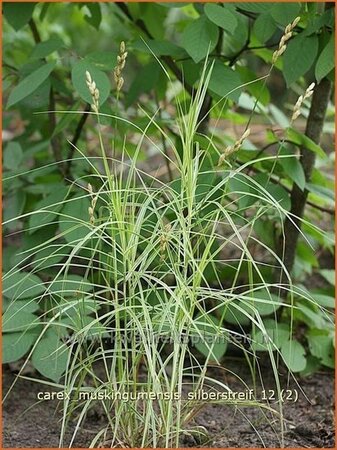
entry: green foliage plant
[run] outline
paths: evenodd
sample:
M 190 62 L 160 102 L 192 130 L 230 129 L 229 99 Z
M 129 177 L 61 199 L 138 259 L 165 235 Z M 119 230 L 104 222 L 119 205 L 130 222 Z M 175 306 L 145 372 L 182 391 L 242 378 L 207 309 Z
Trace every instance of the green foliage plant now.
M 90 105 L 87 115 L 96 122 L 100 156 L 91 157 L 79 146 L 74 146 L 78 160 L 91 169 L 63 189 L 52 191 L 33 210 L 8 219 L 7 226 L 19 219 L 27 222 L 26 234 L 42 233 L 34 244 L 23 250 L 14 265 L 4 275 L 5 311 L 3 317 L 5 363 L 26 357 L 20 376 L 29 359 L 51 386 L 69 394 L 63 402 L 60 447 L 75 445 L 77 435 L 90 409 L 99 404 L 106 418 L 106 424 L 92 440 L 90 446 L 178 448 L 185 433 L 206 434 L 202 427 L 191 427 L 191 421 L 206 403 L 188 397 L 199 392 L 231 392 L 230 386 L 211 375 L 208 369 L 213 365 L 221 366 L 221 360 L 230 346 L 237 346 L 247 359 L 252 374 L 254 397 L 249 400 L 208 400 L 236 408 L 257 407 L 266 415 L 272 413 L 279 418 L 280 445 L 283 446 L 284 426 L 279 364 L 282 360 L 288 367 L 290 374 L 303 371 L 307 364 L 304 348 L 294 335 L 295 321 L 307 322 L 309 328 L 308 341 L 313 357 L 332 367 L 332 330 L 331 295 L 314 295 L 302 286 L 294 286 L 289 273 L 274 245 L 262 238 L 258 228 L 272 217 L 283 232 L 284 219 L 294 220 L 289 211 L 287 191 L 272 183 L 272 177 L 290 161 L 294 161 L 293 178 L 299 184 L 302 180 L 296 157 L 287 151 L 285 140 L 279 142 L 276 155 L 244 158 L 250 131 L 249 122 L 240 138 L 221 147 L 215 136 L 200 132 L 203 103 L 219 68 L 210 57 L 216 38 L 217 5 L 208 5 L 198 23 L 185 29 L 183 36 L 187 51 L 195 62 L 203 61 L 201 76 L 190 95 L 176 95 L 175 140 L 161 123 L 159 109 L 153 114 L 140 107 L 144 119 L 142 127 L 118 113 L 118 106 L 124 83 L 123 74 L 128 54 L 122 41 L 113 74 L 116 86 L 115 113 L 102 112 L 106 94 L 106 80 L 87 63 L 73 70 L 73 81 Z M 262 351 L 268 355 L 274 378 L 278 403 L 274 405 L 259 401 L 257 385 L 259 357 Z M 175 178 L 167 182 L 139 167 L 143 147 L 150 144 L 167 161 Z M 288 43 L 300 18 L 292 18 L 271 58 L 272 67 L 263 83 L 286 52 Z M 293 140 L 304 139 L 293 125 L 304 103 L 312 96 L 311 84 L 295 105 L 287 132 Z M 244 86 L 239 84 L 220 96 L 212 111 L 221 110 L 226 100 Z M 206 48 L 195 47 L 193 37 L 200 28 L 210 37 Z M 103 133 L 106 120 L 115 125 L 112 145 Z M 8 100 L 10 105 L 20 101 L 24 86 L 19 84 Z M 148 44 L 143 42 L 173 87 L 170 75 Z M 257 165 L 269 169 L 259 177 L 248 175 L 246 170 Z M 127 133 L 137 133 L 138 138 L 131 155 L 127 145 Z M 305 218 L 300 222 L 320 238 L 325 234 Z M 153 128 L 171 150 L 169 154 L 151 135 Z M 69 443 L 65 441 L 66 432 L 73 417 L 77 420 Z M 40 82 L 53 67 L 45 65 L 38 73 Z M 322 149 L 308 138 L 306 145 L 315 153 Z M 256 257 L 253 250 L 256 245 L 263 249 L 263 260 Z M 124 141 L 117 141 L 118 130 L 126 128 Z M 44 230 L 54 226 L 54 233 L 44 239 Z M 63 111 L 63 117 L 79 114 L 77 110 Z M 277 282 L 269 278 L 270 269 L 279 276 Z M 39 279 L 42 270 L 51 276 Z M 254 86 L 262 79 L 247 82 Z

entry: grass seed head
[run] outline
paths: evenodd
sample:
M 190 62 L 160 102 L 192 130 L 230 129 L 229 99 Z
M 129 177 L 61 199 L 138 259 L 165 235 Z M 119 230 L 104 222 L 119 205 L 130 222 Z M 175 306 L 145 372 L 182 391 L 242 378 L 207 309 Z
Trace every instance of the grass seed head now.
M 231 146 L 227 146 L 224 151 L 220 157 L 218 162 L 218 166 L 221 166 L 224 161 L 227 157 L 233 153 L 238 151 L 241 147 L 244 141 L 250 134 L 250 128 L 247 128 L 241 137 Z
M 314 89 L 315 85 L 315 83 L 311 83 L 307 89 L 304 95 L 304 99 L 310 98 L 313 94 Z
M 94 210 L 91 206 L 88 207 L 89 219 L 90 223 L 93 225 L 95 221 Z
M 315 83 L 311 83 L 304 93 L 304 95 L 300 95 L 297 101 L 294 106 L 293 111 L 291 122 L 293 122 L 298 118 L 301 113 L 301 108 L 304 101 L 312 96 L 315 85 Z
M 122 41 L 120 45 L 119 55 L 117 55 L 117 65 L 114 69 L 114 79 L 116 86 L 116 88 L 118 92 L 122 89 L 124 82 L 124 80 L 122 76 L 122 72 L 125 66 L 128 53 L 125 51 L 126 49 L 124 41 Z
M 91 223 L 93 224 L 94 222 L 95 217 L 94 216 L 94 212 L 98 197 L 98 195 L 94 193 L 92 185 L 89 182 L 87 186 L 88 190 L 88 191 L 91 197 L 91 206 L 88 207 L 88 210 L 90 222 Z
M 91 84 L 92 82 L 92 80 L 91 75 L 87 70 L 86 73 L 86 80 L 88 85 L 88 83 Z
M 293 31 L 296 26 L 300 20 L 300 17 L 296 17 L 293 22 L 287 25 L 284 31 L 284 33 L 280 40 L 278 48 L 273 54 L 272 59 L 272 63 L 275 64 L 277 60 L 285 51 L 287 47 L 287 43 L 290 39 L 292 37 Z
M 124 83 L 124 81 L 123 77 L 120 77 L 117 83 L 117 90 L 119 91 L 121 90 Z
M 86 83 L 88 87 L 90 93 L 92 97 L 93 102 L 91 106 L 94 112 L 98 113 L 99 105 L 99 98 L 100 94 L 96 84 L 91 75 L 90 72 L 86 71 Z

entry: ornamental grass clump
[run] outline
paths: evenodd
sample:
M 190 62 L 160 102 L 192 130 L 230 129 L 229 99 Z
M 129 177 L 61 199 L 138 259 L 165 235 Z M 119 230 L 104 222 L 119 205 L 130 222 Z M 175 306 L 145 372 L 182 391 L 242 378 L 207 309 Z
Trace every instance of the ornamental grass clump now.
M 227 391 L 231 388 L 221 381 L 208 376 L 208 367 L 211 363 L 220 364 L 220 356 L 233 337 L 241 336 L 241 331 L 231 332 L 224 323 L 229 311 L 242 314 L 254 323 L 254 328 L 267 336 L 259 309 L 267 301 L 276 308 L 275 300 L 270 293 L 274 286 L 265 281 L 259 263 L 251 256 L 246 235 L 255 220 L 247 222 L 242 228 L 235 223 L 235 212 L 226 206 L 226 197 L 234 193 L 227 189 L 235 173 L 225 171 L 204 196 L 199 194 L 200 177 L 214 178 L 215 169 L 207 168 L 206 152 L 201 149 L 196 139 L 199 115 L 213 67 L 205 64 L 199 85 L 187 111 L 177 102 L 179 117 L 177 122 L 182 148 L 181 153 L 153 117 L 148 116 L 148 124 L 141 132 L 136 151 L 131 159 L 124 153 L 119 161 L 113 159 L 114 171 L 106 170 L 96 195 L 88 186 L 91 203 L 88 210 L 91 232 L 78 243 L 78 248 L 87 248 L 92 241 L 92 256 L 88 258 L 88 273 L 96 272 L 94 292 L 88 295 L 97 304 L 96 319 L 80 330 L 81 335 L 96 337 L 87 348 L 73 343 L 72 358 L 66 372 L 65 386 L 67 390 L 77 389 L 78 394 L 74 400 L 65 402 L 60 446 L 64 446 L 67 423 L 74 410 L 80 411 L 70 444 L 72 446 L 85 416 L 99 397 L 107 418 L 107 425 L 92 441 L 91 446 L 179 447 L 184 433 L 205 434 L 203 427 L 191 427 L 190 422 L 204 404 L 199 398 L 198 392 Z M 148 140 L 162 153 L 161 148 L 147 136 L 147 128 L 154 124 L 172 148 L 177 182 L 166 184 L 137 168 L 137 158 L 144 142 Z M 239 261 L 248 265 L 251 276 L 249 286 L 230 285 L 225 287 L 220 280 L 217 288 L 208 284 L 205 271 L 228 263 L 223 255 L 229 247 L 239 248 Z M 246 400 L 218 400 L 214 402 L 237 406 L 253 406 L 270 413 L 272 408 L 253 397 Z M 121 73 L 125 65 L 126 51 L 122 43 L 117 67 L 114 72 L 118 96 L 123 85 Z M 258 211 L 259 217 L 272 206 L 283 215 L 284 210 L 267 194 Z M 247 129 L 239 140 L 222 152 L 220 159 L 238 151 L 251 131 Z M 273 340 L 265 339 L 278 387 L 280 391 Z M 190 344 L 191 339 L 205 355 L 203 361 L 196 358 Z M 94 81 L 87 75 L 88 88 L 94 100 L 97 96 Z M 101 150 L 104 161 L 110 160 L 100 136 Z M 249 359 L 253 353 L 243 345 L 237 344 Z M 109 337 L 109 346 L 104 345 L 105 336 Z M 222 341 L 220 354 L 217 339 Z M 170 341 L 170 352 L 164 345 Z M 95 367 L 101 365 L 101 374 Z M 223 234 L 222 229 L 232 230 Z M 97 104 L 93 110 L 99 113 Z M 213 314 L 209 315 L 209 303 Z M 282 404 L 278 409 L 282 416 Z
M 198 134 L 199 118 L 214 66 L 206 61 L 197 87 L 188 105 L 176 99 L 178 146 L 157 120 L 157 114 L 141 111 L 147 122 L 142 129 L 124 117 L 100 113 L 99 88 L 89 72 L 85 74 L 87 86 L 92 98 L 92 115 L 96 122 L 103 172 L 97 168 L 97 158 L 87 157 L 85 149 L 77 148 L 79 154 L 92 170 L 91 174 L 74 181 L 65 200 L 69 210 L 53 209 L 60 231 L 47 245 L 55 249 L 51 255 L 44 256 L 39 245 L 31 251 L 30 257 L 37 257 L 33 272 L 43 265 L 52 274 L 41 296 L 49 300 L 39 341 L 47 334 L 61 344 L 55 350 L 55 365 L 64 367 L 63 379 L 54 383 L 68 394 L 63 403 L 60 447 L 76 445 L 76 438 L 90 411 L 98 406 L 106 419 L 102 429 L 93 437 L 90 447 L 107 447 L 178 448 L 185 434 L 206 435 L 205 429 L 192 425 L 194 417 L 208 404 L 221 404 L 244 412 L 243 408 L 258 408 L 268 422 L 278 420 L 280 444 L 283 445 L 284 423 L 278 363 L 282 357 L 278 340 L 265 323 L 264 316 L 270 315 L 276 331 L 278 327 L 277 309 L 292 309 L 293 303 L 284 301 L 276 292 L 286 291 L 292 299 L 293 285 L 284 264 L 273 248 L 255 237 L 255 224 L 271 213 L 281 218 L 289 217 L 288 209 L 263 186 L 246 174 L 244 170 L 256 163 L 273 161 L 275 156 L 265 156 L 234 166 L 229 157 L 240 152 L 250 134 L 249 128 L 231 145 L 219 150 L 212 139 Z M 242 400 L 228 394 L 232 392 L 230 384 L 211 375 L 209 368 L 215 365 L 224 373 L 227 369 L 220 363 L 229 345 L 238 347 L 251 367 L 253 396 Z M 100 121 L 104 117 L 128 125 L 130 132 L 136 132 L 138 140 L 131 157 L 124 144 L 117 159 L 115 149 L 107 151 Z M 168 183 L 139 167 L 138 160 L 144 144 L 151 144 L 173 167 L 175 179 Z M 259 367 L 258 350 L 267 352 L 275 381 L 277 404 L 259 401 L 257 386 Z M 118 99 L 124 85 L 123 76 L 127 54 L 122 41 L 114 74 Z M 286 275 L 286 283 L 269 282 L 265 274 L 265 268 L 282 270 Z M 153 126 L 171 149 L 170 156 L 147 132 Z M 200 399 L 200 392 L 220 394 L 206 403 Z M 296 19 L 286 30 L 281 50 L 296 24 Z M 254 256 L 254 247 L 258 244 L 263 250 L 263 259 Z M 243 324 L 252 324 L 252 334 L 246 334 Z M 228 268 L 234 273 L 231 278 L 221 276 Z M 247 275 L 245 283 L 239 278 L 243 271 Z M 65 439 L 73 422 L 70 440 Z M 37 341 L 28 355 L 28 361 L 37 345 Z M 303 100 L 311 95 L 311 90 L 304 93 Z M 76 186 L 77 195 L 69 196 Z M 248 386 L 243 380 L 242 390 Z

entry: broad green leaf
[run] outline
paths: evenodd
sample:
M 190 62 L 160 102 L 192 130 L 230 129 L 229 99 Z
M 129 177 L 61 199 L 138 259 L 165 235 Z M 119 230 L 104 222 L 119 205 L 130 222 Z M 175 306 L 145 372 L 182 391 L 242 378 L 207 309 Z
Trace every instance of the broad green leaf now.
M 3 280 L 2 289 L 3 287 L 3 295 L 8 298 L 13 299 L 33 298 L 44 292 L 45 288 L 42 281 L 36 275 L 25 272 L 16 272 L 10 275 L 5 274 Z
M 2 88 L 3 92 L 6 92 L 12 85 L 12 77 L 8 76 L 7 78 L 3 80 L 2 84 Z
M 221 6 L 217 4 L 210 3 L 206 3 L 204 7 L 205 13 L 209 20 L 226 31 L 232 34 L 235 30 L 238 24 L 236 16 L 231 10 L 226 8 L 226 6 Z
M 7 229 L 12 230 L 16 230 L 18 227 L 19 222 L 20 224 L 20 219 L 15 219 L 22 214 L 25 206 L 27 197 L 26 193 L 23 189 L 21 190 L 17 190 L 13 193 L 5 197 L 3 214 L 4 226 Z
M 274 120 L 273 122 L 279 126 L 285 129 L 289 127 L 289 119 L 280 108 L 272 104 L 269 104 L 269 112 Z
M 31 331 L 23 333 L 22 332 L 10 333 L 5 333 L 2 337 L 2 363 L 7 363 L 16 361 L 23 357 L 28 351 L 32 346 L 37 338 L 37 332 Z
M 177 45 L 169 41 L 150 39 L 145 39 L 143 40 L 138 40 L 133 43 L 133 49 L 144 52 L 149 54 L 153 54 L 157 56 L 171 56 L 175 58 L 179 58 L 183 57 L 187 55 L 185 50 Z
M 335 34 L 333 33 L 329 41 L 323 50 L 320 54 L 317 60 L 315 70 L 315 76 L 318 83 L 334 69 L 335 65 Z
M 189 3 L 181 2 L 178 3 L 174 2 L 167 2 L 163 3 L 161 1 L 159 4 L 164 7 L 169 8 L 182 8 L 188 5 L 189 5 Z
M 244 325 L 248 325 L 251 319 L 250 319 L 253 315 L 252 310 L 247 306 L 246 302 L 238 301 L 232 301 L 219 309 L 219 313 L 225 313 L 224 317 L 224 321 L 237 326 Z
M 312 297 L 313 297 L 315 302 L 320 306 L 327 308 L 335 308 L 335 299 L 334 297 L 322 294 L 315 293 L 311 293 Z
M 182 45 L 195 62 L 196 63 L 200 62 L 208 54 L 214 50 L 218 40 L 219 31 L 216 25 L 208 20 L 205 16 L 202 16 L 188 24 L 183 33 L 182 38 Z
M 318 372 L 321 366 L 321 361 L 317 358 L 309 354 L 306 359 L 307 359 L 307 362 L 306 366 L 304 370 L 300 372 L 301 377 L 306 377 Z
M 261 102 L 256 102 L 256 99 L 245 92 L 243 92 L 239 99 L 238 104 L 239 107 L 247 110 L 251 112 L 252 113 L 266 113 L 266 109 Z
M 98 3 L 92 3 L 86 2 L 85 6 L 89 9 L 90 15 L 85 15 L 85 20 L 91 25 L 98 30 L 101 23 L 102 19 L 101 5 Z
M 15 170 L 19 168 L 20 165 L 23 158 L 23 152 L 21 146 L 18 142 L 12 141 L 7 144 L 7 145 L 4 151 L 3 158 L 3 162 L 4 168 L 11 170 Z
M 280 158 L 279 163 L 282 167 L 286 176 L 293 180 L 302 191 L 304 190 L 306 182 L 304 171 L 302 166 L 300 162 L 297 158 L 292 150 L 286 147 L 282 147 L 280 151 L 280 155 L 289 155 L 289 158 Z
M 43 66 L 37 69 L 32 73 L 26 77 L 13 89 L 8 98 L 7 107 L 10 107 L 27 97 L 32 93 L 48 78 L 55 66 L 56 62 L 52 62 L 43 65 Z
M 30 299 L 26 299 L 16 300 L 11 301 L 7 299 L 8 303 L 9 302 L 7 306 L 3 308 L 4 310 L 9 312 L 12 311 L 22 311 L 32 313 L 38 311 L 40 307 L 38 302 L 34 300 Z
M 96 318 L 88 316 L 84 316 L 83 314 L 79 314 L 71 316 L 69 322 L 69 326 L 74 332 L 79 333 L 83 333 L 87 339 L 96 336 L 101 336 L 106 333 L 106 329 Z
M 89 53 L 85 56 L 85 60 L 86 60 L 91 64 L 95 65 L 98 70 L 111 72 L 114 68 L 116 66 L 117 60 L 117 51 L 106 52 L 102 51 L 97 51 Z
M 253 227 L 257 237 L 262 243 L 266 244 L 269 248 L 274 249 L 275 245 L 275 239 L 274 234 L 275 232 L 274 227 L 274 223 L 267 218 L 265 219 L 260 219 L 254 220 L 254 225 Z
M 303 347 L 299 342 L 295 340 L 291 340 L 284 343 L 281 347 L 281 354 L 285 363 L 289 369 L 293 372 L 299 372 L 305 369 L 306 363 L 305 351 Z
M 270 315 L 280 308 L 281 304 L 280 297 L 275 294 L 269 292 L 265 289 L 260 289 L 262 290 L 257 290 L 248 295 L 252 297 L 252 299 L 248 301 L 258 312 L 260 316 Z
M 41 22 L 45 19 L 47 13 L 50 6 L 50 3 L 43 3 L 43 5 L 40 12 L 39 18 Z
M 65 240 L 70 243 L 82 239 L 90 232 L 89 223 L 89 216 L 88 209 L 90 205 L 90 200 L 86 197 L 81 194 L 73 198 L 65 204 L 61 212 L 60 218 L 59 220 L 60 230 Z
M 257 38 L 262 44 L 269 40 L 273 35 L 275 32 L 277 28 L 273 19 L 270 13 L 266 12 L 267 13 L 260 14 L 257 18 L 254 23 L 253 30 Z
M 249 179 L 244 175 L 239 173 L 229 179 L 229 188 L 230 192 L 238 197 L 238 202 L 239 208 L 246 208 L 254 204 L 257 200 L 256 191 L 249 181 Z
M 307 73 L 313 64 L 316 58 L 318 50 L 318 38 L 316 35 L 310 36 L 303 36 L 300 34 L 290 41 L 284 54 L 283 59 L 284 62 L 283 67 L 283 71 L 284 77 L 288 86 L 297 81 L 299 78 Z
M 12 308 L 8 308 L 4 313 L 2 317 L 2 330 L 4 333 L 13 332 L 17 332 L 21 331 L 30 330 L 38 325 L 39 321 L 38 317 L 34 314 L 26 311 L 23 309 L 19 310 Z
M 304 233 L 309 235 L 314 241 L 327 248 L 333 251 L 333 247 L 335 240 L 335 234 L 330 231 L 322 234 L 320 231 L 315 228 L 314 224 L 312 224 L 306 223 L 308 224 L 303 224 L 302 228 Z
M 66 113 L 68 114 L 61 115 L 61 117 L 58 122 L 53 132 L 53 136 L 54 136 L 66 129 L 72 121 L 76 120 L 76 114 L 72 114 Z M 80 100 L 78 100 L 67 110 L 70 111 L 78 111 L 80 108 Z
M 150 31 L 151 29 L 151 35 L 156 39 L 162 40 L 165 36 L 165 26 L 163 26 L 168 12 L 166 8 L 164 8 L 160 5 L 155 3 L 149 3 L 140 3 L 141 16 L 142 20 L 145 24 Z
M 11 26 L 17 31 L 27 24 L 31 18 L 36 3 L 22 2 L 15 3 L 13 2 L 4 2 L 2 5 L 3 12 L 6 19 Z
M 235 101 L 238 100 L 241 93 L 241 81 L 240 77 L 238 73 L 222 63 L 217 61 L 214 65 L 211 76 L 208 88 L 212 92 L 221 97 L 227 97 Z
M 322 158 L 326 160 L 327 156 L 323 149 L 308 137 L 302 133 L 292 128 L 288 128 L 286 134 L 287 134 L 287 138 L 296 144 L 300 146 L 302 146 L 311 151 L 312 151 Z
M 50 243 L 49 241 L 54 238 L 55 234 L 57 230 L 57 224 L 50 225 L 50 224 L 40 229 L 34 233 L 31 234 L 27 233 L 23 236 L 22 242 L 20 250 L 26 252 L 25 255 L 22 255 L 23 258 L 27 257 L 28 254 L 30 258 L 39 250 L 35 247 L 39 247 L 39 249 L 48 247 Z
M 332 187 L 330 188 L 334 188 L 334 182 L 330 180 L 329 181 L 329 177 L 327 177 L 325 172 L 317 167 L 317 168 L 314 167 L 311 175 L 310 182 L 315 185 L 327 188 Z
M 180 67 L 182 72 L 187 83 L 193 86 L 196 81 L 198 80 L 199 76 L 201 63 L 197 65 L 190 59 L 186 59 L 188 60 L 180 62 Z
M 298 257 L 305 261 L 305 262 L 310 264 L 311 268 L 319 266 L 318 261 L 315 254 L 315 250 L 312 249 L 306 242 L 300 241 L 297 245 L 297 257 Z
M 29 59 L 28 62 L 20 66 L 18 70 L 18 74 L 20 79 L 24 79 L 25 78 L 36 70 L 44 66 L 45 64 L 46 63 L 42 60 L 33 60 Z
M 21 102 L 22 107 L 25 107 L 29 109 L 33 109 L 37 110 L 43 107 L 48 107 L 50 100 L 50 96 L 51 82 L 49 78 L 48 78 L 32 93 L 28 96 L 24 98 Z
M 309 347 L 311 354 L 321 360 L 323 364 L 329 367 L 334 368 L 334 364 L 335 360 L 334 355 L 334 349 L 331 335 L 328 331 L 317 329 L 312 329 L 307 332 L 306 336 L 308 340 Z
M 325 322 L 324 318 L 314 306 L 311 303 L 309 307 L 307 304 L 299 303 L 298 302 L 297 307 L 297 308 L 301 315 L 302 319 L 309 327 L 324 328 L 325 324 Z M 313 309 L 310 308 L 315 308 Z
M 271 183 L 269 183 L 265 188 L 268 192 L 273 198 L 282 208 L 286 210 L 290 210 L 291 206 L 291 203 L 289 194 L 282 186 Z M 269 203 L 271 200 L 267 196 Z M 265 197 L 265 194 L 262 195 Z
M 264 2 L 259 3 L 251 2 L 241 2 L 236 4 L 236 8 L 246 11 L 256 13 L 262 13 L 269 12 L 277 3 L 270 2 L 266 3 Z
M 195 320 L 195 325 L 200 333 L 202 335 L 200 336 L 195 329 L 193 332 L 194 346 L 207 358 L 210 354 L 210 360 L 219 361 L 226 352 L 228 343 L 228 339 L 227 335 L 222 332 L 218 332 L 217 329 L 220 323 L 218 319 L 214 316 L 208 313 L 207 317 L 200 314 Z
M 33 233 L 38 229 L 54 221 L 57 216 L 57 214 L 61 209 L 68 190 L 66 187 L 61 187 L 58 189 L 53 191 L 43 199 L 36 204 L 34 213 L 30 216 L 29 221 L 30 232 Z
M 275 22 L 281 25 L 285 26 L 292 22 L 299 15 L 301 8 L 301 3 L 297 2 L 290 2 L 286 4 L 280 3 L 273 6 L 270 11 L 271 15 Z
M 65 297 L 74 296 L 92 290 L 92 286 L 87 280 L 82 277 L 78 275 L 69 275 L 62 279 L 58 279 L 50 283 L 49 290 L 50 294 L 56 294 Z
M 89 298 L 83 298 L 83 296 L 75 296 L 75 303 L 73 298 L 69 297 L 63 298 L 59 301 L 57 311 L 64 317 L 80 316 L 84 317 L 85 315 L 89 315 L 98 311 L 99 307 L 95 299 Z M 71 324 L 70 320 L 68 324 Z M 54 301 L 56 298 L 54 296 Z
M 17 251 L 17 247 L 14 245 L 4 245 L 2 249 L 2 268 L 4 272 L 7 272 L 12 269 L 13 266 L 12 259 Z M 3 308 L 4 306 L 4 302 L 6 301 L 5 297 L 3 297 Z
M 38 43 L 33 50 L 31 56 L 31 58 L 44 58 L 50 54 L 58 50 L 64 46 L 63 40 L 56 36 L 45 41 Z
M 319 273 L 327 282 L 333 286 L 335 286 L 335 270 L 325 269 L 321 269 Z
M 61 262 L 64 258 L 68 256 L 71 251 L 71 246 L 62 244 L 50 244 L 42 248 L 35 253 L 31 264 L 35 269 L 40 270 L 49 270 L 55 268 L 57 264 Z
M 110 93 L 111 86 L 110 81 L 107 75 L 96 67 L 94 64 L 85 59 L 78 62 L 73 65 L 71 75 L 72 79 L 72 83 L 82 99 L 86 102 L 92 105 L 92 97 L 89 91 L 88 87 L 86 83 L 86 70 L 90 73 L 93 81 L 95 81 L 96 85 L 99 90 L 100 94 L 99 103 L 101 105 L 106 101 Z
M 314 33 L 319 31 L 322 27 L 326 26 L 328 28 L 333 28 L 334 26 L 334 8 L 330 8 L 325 10 L 322 14 L 317 15 L 315 14 L 311 19 L 303 32 L 306 35 L 310 35 Z
M 268 88 L 263 80 L 257 80 L 256 73 L 255 71 L 251 70 L 247 67 L 239 66 L 234 69 L 240 76 L 242 84 L 249 83 L 243 88 L 250 94 L 258 101 L 258 109 L 261 104 L 265 106 L 270 105 L 270 94 Z M 253 108 L 251 109 L 256 109 L 255 101 L 253 99 Z
M 37 370 L 43 375 L 49 379 L 58 382 L 66 369 L 69 352 L 67 346 L 60 341 L 55 333 L 50 334 L 40 340 L 36 346 L 32 355 L 32 363 Z
M 159 65 L 156 61 L 153 61 L 148 64 L 140 69 L 136 75 L 126 95 L 126 104 L 129 106 L 143 93 L 149 92 L 150 90 L 155 88 L 158 81 L 159 75 L 161 69 Z
M 273 351 L 278 349 L 289 340 L 290 336 L 290 330 L 288 325 L 284 323 L 278 323 L 274 320 L 270 319 L 266 319 L 264 323 L 265 328 L 267 336 L 266 337 L 260 329 L 255 332 L 251 346 L 253 350 L 258 351 L 267 351 L 270 347 Z
M 324 202 L 330 204 L 333 208 L 335 205 L 335 194 L 333 189 L 330 189 L 323 186 L 318 185 L 311 183 L 306 183 L 306 188 L 309 192 L 311 194 L 318 197 L 318 198 L 323 200 Z

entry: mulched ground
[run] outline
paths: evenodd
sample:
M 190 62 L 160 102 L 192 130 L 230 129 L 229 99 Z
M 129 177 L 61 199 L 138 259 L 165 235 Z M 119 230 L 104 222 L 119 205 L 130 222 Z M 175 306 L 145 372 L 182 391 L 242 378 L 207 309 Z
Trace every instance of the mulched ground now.
M 181 443 L 182 447 L 226 448 L 231 447 L 280 447 L 279 422 L 275 416 L 269 416 L 267 420 L 259 408 L 236 408 L 228 406 L 207 404 L 190 426 L 204 427 L 206 434 L 201 440 L 192 434 L 186 435 Z M 317 373 L 309 377 L 298 380 L 300 386 L 311 403 L 300 392 L 294 382 L 290 387 L 299 391 L 299 397 L 296 402 L 284 401 L 285 432 L 284 437 L 285 447 L 316 448 L 334 448 L 334 375 L 332 371 Z M 46 386 L 25 380 L 18 381 L 3 407 L 3 448 L 57 448 L 60 425 L 59 421 L 60 415 L 56 401 L 37 402 L 37 392 L 48 390 Z M 86 448 L 97 431 L 104 427 L 104 418 L 95 412 L 89 416 L 73 447 Z M 228 358 L 223 366 L 233 371 L 248 382 L 250 375 L 242 358 Z M 224 381 L 234 390 L 242 391 L 242 384 L 229 372 L 213 368 L 209 371 L 213 376 Z M 265 390 L 273 387 L 271 371 L 267 363 L 262 363 L 261 368 Z M 14 378 L 14 374 L 6 366 L 3 372 L 3 391 L 6 392 Z M 282 386 L 286 388 L 287 378 L 285 371 L 281 377 Z M 67 438 L 71 436 L 71 425 Z

